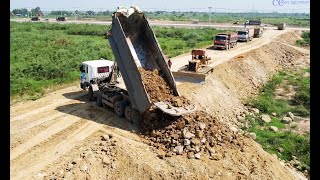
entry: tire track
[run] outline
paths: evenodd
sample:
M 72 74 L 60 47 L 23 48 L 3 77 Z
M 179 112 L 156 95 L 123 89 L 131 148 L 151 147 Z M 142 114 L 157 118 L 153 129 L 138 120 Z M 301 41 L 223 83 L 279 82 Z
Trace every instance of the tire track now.
M 16 158 L 33 147 L 45 140 L 49 138 L 53 135 L 59 132 L 64 130 L 81 119 L 82 118 L 80 118 L 76 116 L 65 116 L 62 118 L 60 118 L 58 122 L 45 129 L 39 133 L 34 136 L 30 139 L 24 143 L 11 150 L 10 155 L 10 160 L 12 160 Z M 79 108 L 79 111 L 79 115 L 86 113 L 84 112 L 80 109 Z
M 19 134 L 27 130 L 40 125 L 44 123 L 49 121 L 56 120 L 63 117 L 68 116 L 68 114 L 72 113 L 79 109 L 80 109 L 82 108 L 80 107 L 85 105 L 85 103 L 82 103 L 80 104 L 65 110 L 64 112 L 60 112 L 56 110 L 52 110 L 52 114 L 50 110 L 50 112 L 44 114 L 45 117 L 35 120 L 34 121 L 34 117 L 24 120 L 24 121 L 13 122 L 10 124 L 11 128 L 11 135 Z M 52 115 L 47 116 L 45 115 L 50 114 Z M 17 123 L 19 122 L 19 124 Z M 32 122 L 29 122 L 30 121 Z
M 86 138 L 101 128 L 100 124 L 104 121 L 106 117 L 99 115 L 99 118 L 94 122 L 86 122 L 85 124 L 78 128 L 70 134 L 65 132 L 53 139 L 47 141 L 47 143 L 39 144 L 38 151 L 35 151 L 27 153 L 22 157 L 13 161 L 12 161 L 11 165 L 12 169 L 10 174 L 11 178 L 16 179 L 25 179 L 25 177 L 32 177 L 41 170 L 47 165 L 59 159 L 63 155 L 67 153 L 75 146 L 80 143 Z M 30 161 L 31 157 L 34 160 Z M 32 157 L 36 156 L 36 158 Z

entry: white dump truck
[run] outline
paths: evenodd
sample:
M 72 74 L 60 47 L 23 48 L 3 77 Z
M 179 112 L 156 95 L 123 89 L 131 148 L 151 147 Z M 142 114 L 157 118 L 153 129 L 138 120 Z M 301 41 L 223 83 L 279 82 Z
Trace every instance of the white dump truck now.
M 173 107 L 165 102 L 151 102 L 150 98 L 142 81 L 142 77 L 139 68 L 146 70 L 157 70 L 167 83 L 174 96 L 180 96 L 173 76 L 167 64 L 159 44 L 153 31 L 147 19 L 142 11 L 136 5 L 129 8 L 120 8 L 112 14 L 112 19 L 111 30 L 107 32 L 107 37 L 115 57 L 115 63 L 106 60 L 83 62 L 81 70 L 88 73 L 83 75 L 86 79 L 81 78 L 81 87 L 85 88 L 89 86 L 89 100 L 96 100 L 96 104 L 100 106 L 104 105 L 113 108 L 116 115 L 137 123 L 141 120 L 142 115 L 153 105 L 164 113 L 173 116 L 180 116 L 184 114 L 193 112 L 197 109 L 194 104 L 184 107 Z M 117 81 L 117 77 L 120 72 L 123 85 Z
M 238 30 L 238 41 L 243 41 L 245 42 L 252 41 L 254 34 L 254 29 L 252 28 L 248 28 L 244 29 Z

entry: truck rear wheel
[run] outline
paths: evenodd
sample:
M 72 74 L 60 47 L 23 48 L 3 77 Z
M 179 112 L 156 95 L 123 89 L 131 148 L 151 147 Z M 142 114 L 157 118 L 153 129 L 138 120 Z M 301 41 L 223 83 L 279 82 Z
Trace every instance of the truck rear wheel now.
M 125 117 L 128 121 L 132 121 L 132 107 L 130 106 L 126 106 L 124 111 Z
M 89 85 L 88 95 L 88 99 L 89 101 L 93 101 L 94 100 L 92 87 L 90 86 Z
M 96 105 L 100 107 L 104 106 L 103 105 L 102 100 L 102 93 L 99 91 L 97 94 Z
M 114 110 L 115 114 L 119 117 L 123 117 L 124 113 L 125 105 L 124 101 L 116 101 L 114 105 Z
M 138 111 L 134 109 L 132 109 L 131 114 L 132 119 L 131 117 L 131 119 L 132 123 L 136 125 L 140 125 L 140 123 L 141 123 L 143 118 L 142 117 L 142 116 L 139 111 Z

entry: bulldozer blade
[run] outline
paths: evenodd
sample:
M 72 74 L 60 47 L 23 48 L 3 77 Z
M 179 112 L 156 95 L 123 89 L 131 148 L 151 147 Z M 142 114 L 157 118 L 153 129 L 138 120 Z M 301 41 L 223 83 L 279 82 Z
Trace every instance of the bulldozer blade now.
M 175 81 L 179 82 L 183 82 L 198 83 L 204 83 L 206 78 L 206 76 L 207 75 L 193 72 L 181 72 L 177 71 L 179 72 L 172 72 L 172 73 L 174 77 Z

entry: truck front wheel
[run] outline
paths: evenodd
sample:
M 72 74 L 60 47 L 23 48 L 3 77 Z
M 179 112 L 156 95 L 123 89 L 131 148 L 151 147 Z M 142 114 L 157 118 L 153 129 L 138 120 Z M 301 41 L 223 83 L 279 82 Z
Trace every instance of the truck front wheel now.
M 93 101 L 94 100 L 92 87 L 90 86 L 89 85 L 88 96 L 89 101 Z
M 103 105 L 102 100 L 102 93 L 99 91 L 97 94 L 96 105 L 100 107 L 104 106 Z
M 124 113 L 125 105 L 123 101 L 116 101 L 114 105 L 114 109 L 115 113 L 118 117 L 123 117 Z

